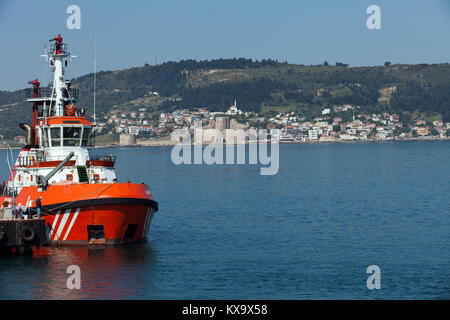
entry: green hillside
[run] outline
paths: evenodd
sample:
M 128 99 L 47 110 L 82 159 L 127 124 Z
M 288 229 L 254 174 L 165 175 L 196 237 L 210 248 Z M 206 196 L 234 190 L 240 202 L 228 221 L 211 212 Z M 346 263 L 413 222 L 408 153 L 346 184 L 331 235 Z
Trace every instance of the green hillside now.
M 162 112 L 183 108 L 206 107 L 213 111 L 225 111 L 236 98 L 240 109 L 267 113 L 279 110 L 298 110 L 306 116 L 318 115 L 323 108 L 347 103 L 362 106 L 361 110 L 368 112 L 376 112 L 387 111 L 433 118 L 442 118 L 445 122 L 450 122 L 450 64 L 395 65 L 368 67 L 327 66 L 323 65 L 310 66 L 296 65 L 269 60 L 256 61 L 242 59 L 220 59 L 208 61 L 187 60 L 178 62 L 169 62 L 156 66 L 146 66 L 122 70 L 97 72 L 97 117 L 114 110 L 130 110 L 145 106 L 156 115 Z M 24 132 L 18 127 L 18 122 L 31 122 L 31 106 L 24 103 L 25 95 L 23 90 L 11 92 L 0 91 L 0 134 L 9 139 Z M 73 86 L 81 90 L 78 106 L 88 107 L 88 114 L 92 114 L 93 104 L 93 73 L 72 80 Z M 151 92 L 159 92 L 152 97 Z

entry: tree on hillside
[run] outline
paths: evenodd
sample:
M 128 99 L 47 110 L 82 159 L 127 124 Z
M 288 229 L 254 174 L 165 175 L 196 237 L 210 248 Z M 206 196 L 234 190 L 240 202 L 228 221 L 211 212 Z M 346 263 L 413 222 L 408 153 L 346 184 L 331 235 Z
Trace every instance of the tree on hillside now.
M 341 62 L 336 62 L 336 66 L 339 67 L 348 67 L 349 65 L 350 64 L 345 64 Z
M 430 134 L 433 136 L 438 136 L 439 134 L 439 132 L 434 128 L 433 127 L 430 131 Z

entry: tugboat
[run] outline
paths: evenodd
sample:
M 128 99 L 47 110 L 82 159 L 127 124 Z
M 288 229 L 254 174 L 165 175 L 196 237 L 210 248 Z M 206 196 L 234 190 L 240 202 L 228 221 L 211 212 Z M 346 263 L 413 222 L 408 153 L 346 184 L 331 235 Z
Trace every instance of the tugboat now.
M 86 116 L 86 109 L 75 106 L 80 90 L 71 87 L 71 82 L 64 79 L 64 71 L 73 57 L 67 49 L 67 44 L 62 42 L 62 36 L 57 36 L 45 56 L 53 71 L 53 79 L 48 88 L 41 88 L 38 80 L 32 81 L 33 88 L 27 89 L 27 101 L 33 104 L 32 125 L 21 123 L 20 127 L 26 131 L 26 144 L 21 150 L 11 172 L 8 182 L 1 187 L 0 202 L 1 207 L 25 207 L 33 213 L 38 213 L 45 219 L 47 242 L 53 245 L 98 245 L 121 244 L 146 240 L 153 217 L 158 208 L 147 185 L 127 182 L 121 184 L 117 180 L 114 167 L 116 158 L 112 156 L 89 155 L 88 146 L 93 146 L 95 123 L 91 123 Z

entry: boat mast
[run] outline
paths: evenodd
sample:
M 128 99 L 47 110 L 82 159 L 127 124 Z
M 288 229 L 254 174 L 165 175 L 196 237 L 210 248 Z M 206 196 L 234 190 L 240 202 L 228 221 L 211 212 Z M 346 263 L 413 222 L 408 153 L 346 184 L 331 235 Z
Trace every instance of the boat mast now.
M 67 88 L 64 82 L 64 72 L 63 59 L 68 56 L 65 51 L 62 47 L 62 38 L 59 36 L 49 40 L 51 41 L 55 40 L 56 42 L 54 46 L 51 46 L 55 49 L 50 51 L 50 64 L 53 69 L 53 95 L 56 99 L 54 106 L 54 110 L 55 116 L 64 116 L 63 90 Z M 58 37 L 61 39 L 59 41 Z

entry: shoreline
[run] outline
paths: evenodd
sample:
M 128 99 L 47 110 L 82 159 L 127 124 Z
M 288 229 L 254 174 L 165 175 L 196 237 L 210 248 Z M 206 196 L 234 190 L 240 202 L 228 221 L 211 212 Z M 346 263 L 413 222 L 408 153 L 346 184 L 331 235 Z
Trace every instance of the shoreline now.
M 311 144 L 315 145 L 326 144 L 342 144 L 365 143 L 381 143 L 416 142 L 434 142 L 439 141 L 441 142 L 450 141 L 450 138 L 425 139 L 419 138 L 412 138 L 408 139 L 403 139 L 381 140 L 362 140 L 348 141 L 344 140 L 328 141 L 304 141 L 282 142 L 278 143 L 281 145 L 307 145 Z M 171 142 L 163 143 L 165 142 L 157 142 L 153 143 L 148 143 L 142 144 L 138 143 L 130 145 L 122 145 L 116 144 L 97 146 L 93 148 L 110 148 L 133 147 L 172 147 L 178 144 L 177 143 Z M 201 146 L 206 146 L 210 145 L 209 143 L 205 143 Z M 254 144 L 246 142 L 245 145 Z M 217 145 L 226 145 L 225 141 L 224 143 Z M 187 144 L 193 146 L 196 144 Z M 234 144 L 235 146 L 242 144 Z
M 349 141 L 345 140 L 325 141 L 303 141 L 281 142 L 278 144 L 283 145 L 305 145 L 336 144 L 342 144 L 365 143 L 384 143 L 419 142 L 434 142 L 438 141 L 441 142 L 450 141 L 450 138 L 422 139 L 424 138 L 411 138 L 407 139 L 402 139 L 380 140 L 359 140 Z M 93 147 L 88 147 L 88 149 L 104 148 L 141 147 L 172 147 L 178 144 L 170 141 L 165 142 L 161 141 L 157 142 L 156 141 L 153 143 L 138 143 L 130 145 L 110 144 L 101 145 L 97 145 Z M 15 147 L 11 147 L 12 150 L 20 150 L 22 147 L 13 146 Z M 0 146 L 0 150 L 8 150 L 8 147 Z M 245 142 L 245 145 L 255 144 L 253 143 Z M 206 146 L 210 145 L 209 143 L 205 143 L 201 146 Z M 194 146 L 196 144 L 190 144 L 190 146 Z M 226 145 L 225 141 L 222 145 Z M 234 144 L 235 146 L 242 144 Z

